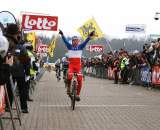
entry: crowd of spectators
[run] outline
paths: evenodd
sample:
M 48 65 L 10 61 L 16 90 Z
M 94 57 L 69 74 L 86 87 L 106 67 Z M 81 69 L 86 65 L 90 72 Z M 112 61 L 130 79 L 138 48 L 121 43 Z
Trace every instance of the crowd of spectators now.
M 157 41 L 153 42 L 149 44 L 144 44 L 143 49 L 144 50 L 140 52 L 136 50 L 132 52 L 127 52 L 127 51 L 123 49 L 105 54 L 103 54 L 99 56 L 91 58 L 83 58 L 83 62 L 82 60 L 83 66 L 83 72 L 86 74 L 91 75 L 102 78 L 111 78 L 107 76 L 109 75 L 112 75 L 114 79 L 114 83 L 118 84 L 118 81 L 123 84 L 129 84 L 127 83 L 133 84 L 137 84 L 137 81 L 140 80 L 139 74 L 137 74 L 141 72 L 139 70 L 143 67 L 147 66 L 148 67 L 150 72 L 152 72 L 152 68 L 155 66 L 159 66 L 160 68 L 160 38 L 158 38 Z

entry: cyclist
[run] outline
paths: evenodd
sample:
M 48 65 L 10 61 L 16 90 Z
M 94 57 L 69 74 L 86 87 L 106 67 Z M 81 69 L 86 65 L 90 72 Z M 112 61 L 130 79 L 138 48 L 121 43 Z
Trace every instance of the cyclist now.
M 55 65 L 56 75 L 59 80 L 62 78 L 60 78 L 61 74 L 61 60 L 59 58 L 55 63 Z
M 68 57 L 66 56 L 62 58 L 62 64 L 63 76 L 64 82 L 65 80 L 67 75 L 68 67 L 69 69 L 69 64 Z
M 67 94 L 70 95 L 70 89 L 72 76 L 75 71 L 78 75 L 77 80 L 78 81 L 77 92 L 76 100 L 79 101 L 80 101 L 80 93 L 82 85 L 82 76 L 81 63 L 82 51 L 85 47 L 86 45 L 91 39 L 94 35 L 94 31 L 90 33 L 88 37 L 83 43 L 79 44 L 80 43 L 80 39 L 76 36 L 73 36 L 72 39 L 72 44 L 69 43 L 63 34 L 64 33 L 60 30 L 59 29 L 59 34 L 61 35 L 64 42 L 68 50 L 69 66 L 68 75 L 68 79 Z

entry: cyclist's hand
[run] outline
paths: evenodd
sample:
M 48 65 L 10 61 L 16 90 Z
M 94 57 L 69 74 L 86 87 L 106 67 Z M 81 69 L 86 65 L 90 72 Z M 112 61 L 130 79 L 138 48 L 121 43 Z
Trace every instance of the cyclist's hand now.
M 88 35 L 91 37 L 93 37 L 95 35 L 95 31 L 93 31 Z
M 59 34 L 63 36 L 63 32 L 59 29 Z

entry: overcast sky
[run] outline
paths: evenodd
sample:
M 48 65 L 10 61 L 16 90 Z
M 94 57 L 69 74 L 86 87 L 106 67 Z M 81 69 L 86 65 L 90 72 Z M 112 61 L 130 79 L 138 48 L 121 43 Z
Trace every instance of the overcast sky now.
M 94 17 L 104 34 L 114 37 L 128 37 L 130 34 L 125 33 L 125 26 L 128 24 L 145 24 L 146 26 L 146 34 L 154 33 L 155 34 L 159 33 L 160 35 L 160 20 L 156 22 L 153 18 L 155 14 L 156 10 L 160 12 L 160 0 L 1 0 L 0 8 L 1 12 L 3 10 L 7 10 L 12 12 L 16 17 L 20 17 L 20 12 L 22 11 L 29 12 L 42 13 L 60 17 L 59 18 L 59 23 L 58 27 L 63 30 L 63 32 L 67 35 L 79 35 L 78 31 L 77 33 L 77 28 L 79 27 L 85 22 L 92 17 Z M 55 32 L 50 32 L 50 34 L 53 33 L 57 33 Z

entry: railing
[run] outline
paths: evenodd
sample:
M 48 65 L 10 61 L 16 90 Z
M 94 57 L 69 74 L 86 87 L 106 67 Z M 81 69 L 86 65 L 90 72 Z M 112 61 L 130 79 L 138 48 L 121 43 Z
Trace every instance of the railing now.
M 134 81 L 134 84 L 138 85 L 149 86 L 153 86 L 160 87 L 160 66 L 156 65 L 151 68 L 148 66 L 144 66 L 139 68 L 129 69 L 128 72 L 128 82 L 131 83 Z M 94 66 L 90 67 L 84 67 L 83 70 L 84 74 L 90 76 L 112 80 L 114 79 L 114 71 L 112 67 L 108 67 L 106 68 L 103 66 Z M 119 80 L 121 80 L 121 78 L 120 73 L 122 72 L 119 72 Z

